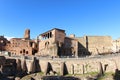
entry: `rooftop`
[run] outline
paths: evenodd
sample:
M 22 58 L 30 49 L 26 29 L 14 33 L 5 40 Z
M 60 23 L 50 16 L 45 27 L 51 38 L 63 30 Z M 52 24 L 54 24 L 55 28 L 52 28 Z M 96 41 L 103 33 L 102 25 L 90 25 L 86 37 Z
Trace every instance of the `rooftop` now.
M 52 29 L 41 34 L 39 35 L 43 35 L 54 30 L 58 30 L 59 31 L 64 32 L 66 31 L 61 29 L 55 28 Z

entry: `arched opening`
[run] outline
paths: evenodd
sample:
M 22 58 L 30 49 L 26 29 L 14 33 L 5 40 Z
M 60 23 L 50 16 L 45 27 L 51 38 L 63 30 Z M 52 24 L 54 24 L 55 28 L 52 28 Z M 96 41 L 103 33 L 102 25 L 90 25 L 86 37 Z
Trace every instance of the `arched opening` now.
M 26 54 L 28 54 L 28 51 L 26 51 Z
M 20 51 L 20 54 L 22 54 L 22 51 Z
M 25 53 L 25 49 L 23 49 L 23 53 Z
M 30 47 L 32 47 L 33 43 L 31 41 L 30 43 Z
M 47 34 L 48 36 L 48 38 L 50 38 L 49 33 Z
M 37 53 L 37 50 L 32 50 L 32 55 L 36 55 L 34 54 Z
M 48 48 L 49 44 L 48 40 L 46 43 L 45 41 L 45 48 Z
M 50 39 L 52 36 L 52 32 L 50 32 Z

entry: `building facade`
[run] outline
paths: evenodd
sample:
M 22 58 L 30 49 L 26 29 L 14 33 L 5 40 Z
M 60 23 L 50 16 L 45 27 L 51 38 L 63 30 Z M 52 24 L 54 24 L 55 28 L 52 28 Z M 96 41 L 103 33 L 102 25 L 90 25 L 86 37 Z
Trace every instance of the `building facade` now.
M 120 51 L 120 38 L 116 40 L 113 40 L 113 52 L 119 53 Z
M 36 45 L 35 41 L 31 40 L 27 40 L 20 38 L 12 38 L 9 42 L 8 44 L 7 42 L 6 49 L 7 51 L 13 53 L 11 54 L 20 55 L 35 55 L 33 54 L 37 53 L 37 43 Z
M 38 46 L 36 41 L 35 40 L 31 40 L 30 37 L 30 30 L 28 29 L 26 29 L 24 36 L 24 38 L 14 38 L 10 39 L 10 41 L 6 44 L 5 49 L 7 51 L 15 55 L 35 55 L 35 52 L 36 54 L 38 50 Z
M 113 39 L 109 36 L 91 36 L 75 37 L 75 35 L 73 34 L 69 36 L 66 36 L 65 30 L 60 29 L 56 28 L 54 28 L 39 35 L 36 40 L 31 40 L 30 37 L 30 30 L 28 29 L 26 29 L 25 33 L 23 38 L 13 38 L 8 41 L 4 36 L 0 36 L 0 50 L 3 51 L 7 51 L 13 54 L 18 55 L 32 55 L 47 56 L 60 57 L 67 56 L 76 57 L 90 55 L 105 54 L 109 54 L 113 52 L 120 52 L 120 39 L 116 40 L 111 40 Z
M 5 47 L 8 42 L 8 41 L 4 36 L 0 36 L 0 51 L 4 51 L 5 49 Z
M 66 37 L 65 30 L 55 28 L 53 29 L 48 31 L 44 33 L 39 35 L 38 37 L 40 42 L 39 43 L 39 47 L 38 54 L 42 56 L 70 56 L 74 55 L 75 56 L 76 55 L 77 57 L 77 52 L 78 52 L 76 47 L 77 45 L 77 41 L 74 40 L 74 39 Z M 74 46 L 73 44 L 74 42 Z
M 109 36 L 83 36 L 85 37 L 75 38 L 78 40 L 79 44 L 78 49 L 79 47 L 79 54 L 82 55 L 86 54 L 91 55 L 102 54 L 106 54 L 109 53 L 107 54 L 111 53 L 113 48 L 111 47 L 113 46 L 112 43 L 112 38 Z
M 113 41 L 111 37 L 109 36 L 87 36 L 79 37 L 75 37 L 75 35 L 70 35 L 68 38 L 66 35 L 65 30 L 61 30 L 61 29 L 54 28 L 54 29 L 48 31 L 44 33 L 39 35 L 38 38 L 39 36 L 39 47 L 38 54 L 43 56 L 47 55 L 45 56 L 72 56 L 76 57 L 81 56 L 91 55 L 104 54 L 108 54 L 112 52 L 113 50 Z

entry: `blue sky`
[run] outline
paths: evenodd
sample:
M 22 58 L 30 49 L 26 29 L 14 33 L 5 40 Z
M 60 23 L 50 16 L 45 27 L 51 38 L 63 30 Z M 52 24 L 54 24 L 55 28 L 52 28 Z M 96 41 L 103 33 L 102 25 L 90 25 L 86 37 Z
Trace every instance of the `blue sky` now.
M 0 35 L 3 35 L 11 37 L 23 37 L 24 31 L 27 27 L 28 28 L 31 30 L 31 38 L 35 38 L 40 34 L 44 32 L 53 28 L 58 28 L 66 30 L 66 34 L 68 35 L 70 34 L 74 34 L 78 37 L 81 37 L 85 35 L 109 35 L 113 37 L 113 39 L 116 39 L 120 37 L 120 0 L 0 0 Z

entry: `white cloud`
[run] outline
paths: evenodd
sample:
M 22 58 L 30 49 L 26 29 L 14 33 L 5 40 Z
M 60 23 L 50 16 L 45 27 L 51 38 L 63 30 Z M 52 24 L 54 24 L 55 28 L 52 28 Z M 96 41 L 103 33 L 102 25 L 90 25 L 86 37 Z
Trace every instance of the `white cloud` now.
M 15 37 L 10 37 L 6 36 L 4 37 L 8 39 L 6 40 L 11 40 L 9 39 L 13 38 Z

